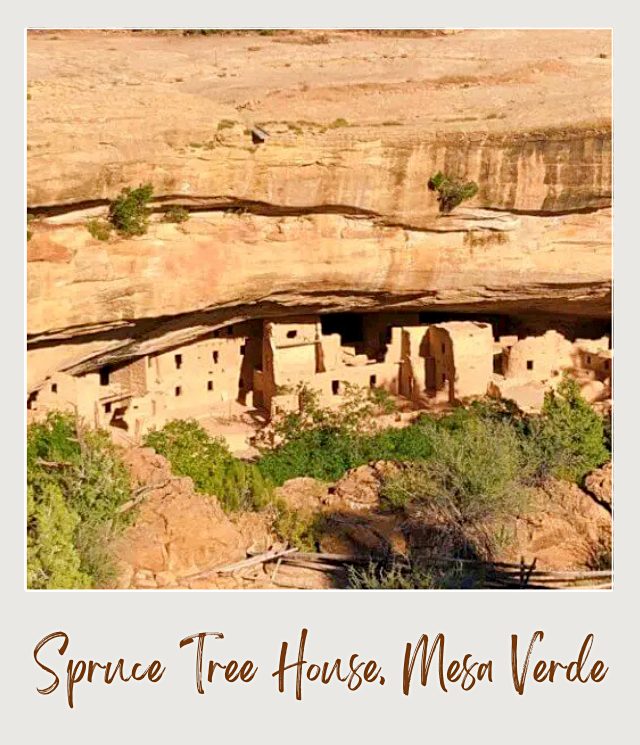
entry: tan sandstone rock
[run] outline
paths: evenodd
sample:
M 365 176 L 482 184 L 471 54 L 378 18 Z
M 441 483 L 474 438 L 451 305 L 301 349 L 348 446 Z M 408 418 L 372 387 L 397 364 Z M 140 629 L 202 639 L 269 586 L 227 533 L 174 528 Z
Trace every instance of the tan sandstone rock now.
M 54 42 L 35 32 L 28 41 L 28 204 L 36 215 L 28 248 L 29 390 L 56 370 L 78 371 L 192 340 L 223 323 L 302 310 L 448 309 L 498 312 L 537 311 L 605 317 L 610 316 L 611 129 L 610 88 L 609 31 L 487 30 L 427 36 L 329 32 L 320 47 L 307 43 L 305 32 L 267 39 L 244 36 L 191 37 L 103 32 L 65 32 Z M 88 216 L 106 212 L 106 202 L 123 188 L 148 181 L 154 185 L 157 208 L 176 202 L 200 210 L 182 225 L 154 223 L 145 237 L 99 242 L 83 226 Z M 438 169 L 479 182 L 478 196 L 448 217 L 439 216 L 436 196 L 425 185 Z M 264 145 L 253 145 L 248 130 L 258 122 L 270 133 Z

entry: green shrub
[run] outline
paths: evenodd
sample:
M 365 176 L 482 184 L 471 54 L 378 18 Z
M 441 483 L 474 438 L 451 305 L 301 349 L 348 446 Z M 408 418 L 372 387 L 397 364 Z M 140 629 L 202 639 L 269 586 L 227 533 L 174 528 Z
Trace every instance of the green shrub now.
M 118 509 L 130 498 L 130 486 L 127 472 L 107 434 L 101 431 L 88 431 L 78 425 L 70 415 L 53 413 L 43 422 L 29 425 L 27 436 L 27 473 L 28 501 L 27 512 L 28 586 L 34 588 L 57 588 L 103 586 L 114 576 L 114 566 L 108 550 L 109 539 L 131 518 L 131 513 L 121 514 Z
M 324 523 L 323 516 L 318 514 L 306 514 L 288 508 L 281 500 L 275 504 L 276 515 L 273 525 L 273 529 L 280 539 L 293 547 L 297 548 L 301 551 L 313 552 L 317 550 Z
M 301 411 L 287 414 L 275 426 L 276 433 L 283 442 L 277 448 L 263 450 L 258 466 L 265 476 L 278 485 L 291 478 L 299 476 L 308 476 L 327 481 L 336 480 L 349 469 L 375 459 L 378 454 L 371 426 L 376 414 L 392 412 L 394 403 L 385 391 L 374 389 L 364 389 L 346 384 L 342 402 L 336 410 L 320 407 L 318 393 L 300 385 L 297 390 L 301 403 Z
M 76 531 L 80 522 L 79 516 L 69 506 L 60 487 L 53 480 L 46 480 L 36 486 L 29 482 L 27 488 L 27 586 L 32 589 L 78 589 L 92 586 L 91 577 L 81 569 L 82 560 L 75 543 Z
M 145 445 L 153 448 L 170 462 L 173 474 L 191 477 L 198 492 L 216 496 L 226 511 L 258 509 L 266 505 L 270 499 L 271 485 L 260 470 L 254 464 L 246 463 L 232 456 L 226 444 L 222 439 L 211 437 L 196 420 L 173 420 L 165 425 L 162 429 L 148 433 L 145 439 Z
M 87 229 L 92 236 L 94 238 L 101 241 L 105 241 L 109 239 L 111 232 L 111 225 L 104 220 L 94 218 L 87 221 L 86 224 Z
M 147 206 L 153 194 L 153 186 L 149 183 L 134 189 L 127 187 L 123 189 L 117 198 L 110 203 L 108 220 L 120 234 L 127 236 L 136 236 L 145 234 L 147 230 L 149 211 Z
M 557 392 L 547 392 L 542 412 L 539 417 L 531 417 L 529 421 L 527 449 L 529 468 L 534 478 L 540 480 L 549 475 L 580 483 L 586 474 L 609 460 L 611 455 L 607 447 L 607 434 L 604 421 L 589 405 L 580 394 L 579 386 L 573 379 L 566 377 L 559 386 Z
M 526 506 L 527 490 L 520 482 L 523 459 L 521 443 L 516 430 L 507 423 L 478 418 L 470 418 L 457 429 L 449 429 L 445 426 L 439 426 L 432 442 L 432 452 L 428 459 L 417 462 L 385 481 L 382 496 L 388 505 L 395 508 L 404 507 L 407 503 L 423 502 L 432 503 L 453 513 L 460 522 L 476 521 L 520 511 Z
M 172 206 L 165 212 L 163 217 L 163 221 L 169 223 L 182 223 L 189 220 L 190 214 L 184 207 L 178 206 Z
M 349 125 L 348 121 L 346 119 L 342 118 L 337 118 L 330 124 L 327 126 L 331 129 L 348 127 Z
M 280 485 L 289 479 L 301 476 L 308 476 L 326 481 L 336 480 L 356 463 L 353 437 L 330 426 L 319 426 L 315 428 L 303 431 L 272 450 L 263 451 L 258 466 L 263 475 L 275 484 Z
M 424 568 L 418 565 L 407 565 L 393 564 L 387 568 L 372 563 L 366 568 L 358 568 L 351 566 L 348 571 L 348 579 L 350 587 L 354 589 L 379 590 L 398 589 L 440 589 L 459 588 L 462 583 L 462 573 L 459 567 L 455 565 L 447 569 Z
M 441 171 L 428 180 L 428 186 L 429 190 L 438 192 L 439 210 L 444 213 L 449 213 L 457 206 L 463 202 L 474 197 L 478 191 L 478 184 L 472 181 L 464 182 L 451 179 L 443 174 Z

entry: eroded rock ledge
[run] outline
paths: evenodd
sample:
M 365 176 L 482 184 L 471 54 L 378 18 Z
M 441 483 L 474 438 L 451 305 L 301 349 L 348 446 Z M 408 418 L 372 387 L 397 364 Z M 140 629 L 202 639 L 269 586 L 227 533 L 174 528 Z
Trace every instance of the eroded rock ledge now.
M 321 45 L 308 44 L 303 33 L 269 40 L 249 36 L 193 38 L 79 32 L 29 37 L 28 204 L 38 217 L 28 247 L 29 389 L 57 370 L 78 371 L 191 341 L 220 325 L 246 319 L 307 312 L 438 308 L 451 311 L 536 312 L 603 318 L 610 316 L 611 130 L 609 32 L 608 31 L 471 31 L 445 37 L 376 39 L 356 33 L 329 32 Z M 151 181 L 157 210 L 173 202 L 194 210 L 183 226 L 154 223 L 145 237 L 100 242 L 92 239 L 82 223 L 124 187 Z M 425 185 L 436 170 L 479 182 L 479 192 L 467 208 L 440 219 L 435 196 Z M 264 145 L 253 144 L 248 130 L 258 124 L 270 133 Z
M 83 224 L 41 224 L 28 245 L 28 313 L 30 382 L 36 384 L 57 368 L 78 372 L 107 362 L 186 343 L 223 324 L 256 317 L 271 317 L 299 312 L 438 309 L 503 312 L 542 311 L 604 318 L 610 314 L 610 210 L 550 217 L 513 216 L 461 209 L 457 215 L 433 221 L 450 229 L 424 231 L 382 226 L 372 219 L 319 214 L 280 218 L 222 213 L 199 213 L 180 226 L 155 222 L 145 237 L 100 242 L 92 238 Z

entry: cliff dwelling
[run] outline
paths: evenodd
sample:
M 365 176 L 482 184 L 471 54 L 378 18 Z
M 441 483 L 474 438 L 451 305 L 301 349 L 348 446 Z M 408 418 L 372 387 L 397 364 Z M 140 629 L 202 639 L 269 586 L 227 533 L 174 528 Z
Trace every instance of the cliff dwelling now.
M 524 583 L 523 559 L 536 571 L 605 572 L 610 569 L 612 317 L 611 31 L 543 28 L 538 30 L 373 31 L 184 30 L 35 30 L 27 32 L 27 385 L 27 579 L 29 587 L 375 587 L 466 587 L 487 581 L 486 562 L 521 562 L 498 579 Z M 445 561 L 480 561 L 482 571 L 451 577 Z
M 609 400 L 612 356 L 608 324 L 603 321 L 573 321 L 563 332 L 545 326 L 545 318 L 521 319 L 504 316 L 468 316 L 434 312 L 296 314 L 278 319 L 257 319 L 224 326 L 189 344 L 99 367 L 83 374 L 55 373 L 40 388 L 31 392 L 27 402 L 30 417 L 37 418 L 52 410 L 68 410 L 97 427 L 104 427 L 137 443 L 145 433 L 177 417 L 201 420 L 211 431 L 224 437 L 235 452 L 247 448 L 255 430 L 276 416 L 299 409 L 301 386 L 317 392 L 322 406 L 337 406 L 351 388 L 383 389 L 396 398 L 405 410 L 426 410 L 451 406 L 488 394 L 512 400 L 525 412 L 540 411 L 546 391 L 558 383 L 566 371 L 578 379 L 587 398 L 593 402 Z M 581 331 L 590 331 L 590 338 L 575 335 Z

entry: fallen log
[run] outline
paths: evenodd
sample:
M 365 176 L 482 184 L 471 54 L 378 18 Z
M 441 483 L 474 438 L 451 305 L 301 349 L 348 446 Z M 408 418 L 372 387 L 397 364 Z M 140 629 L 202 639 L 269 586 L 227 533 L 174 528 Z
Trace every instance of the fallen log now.
M 212 568 L 198 574 L 189 576 L 188 579 L 191 580 L 204 578 L 213 574 L 231 574 L 244 569 L 271 561 L 297 552 L 298 548 L 290 548 L 286 549 L 273 549 L 258 555 L 230 564 Z

